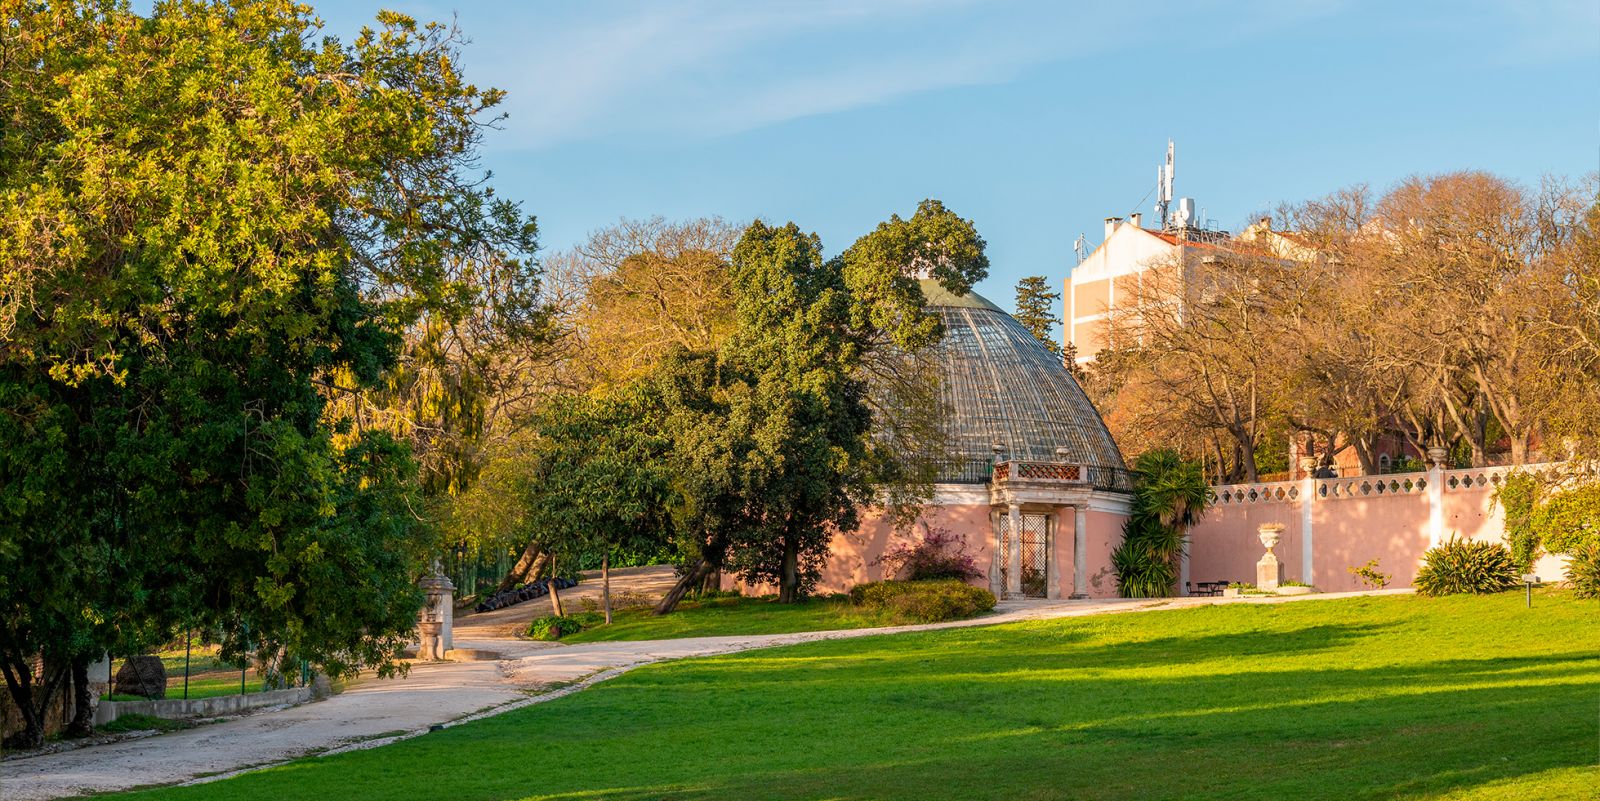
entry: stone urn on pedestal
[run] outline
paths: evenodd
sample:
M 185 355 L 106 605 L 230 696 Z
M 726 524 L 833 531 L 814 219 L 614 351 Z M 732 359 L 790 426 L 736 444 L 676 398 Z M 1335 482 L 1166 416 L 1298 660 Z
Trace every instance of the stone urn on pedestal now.
M 1256 586 L 1260 589 L 1270 591 L 1277 590 L 1282 580 L 1282 565 L 1272 550 L 1279 542 L 1285 529 L 1283 524 L 1269 523 L 1258 526 L 1258 536 L 1266 552 L 1257 564 Z

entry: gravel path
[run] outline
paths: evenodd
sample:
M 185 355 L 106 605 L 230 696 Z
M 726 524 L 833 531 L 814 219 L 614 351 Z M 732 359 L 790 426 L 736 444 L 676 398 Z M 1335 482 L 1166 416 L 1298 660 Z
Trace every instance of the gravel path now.
M 1378 593 L 1335 593 L 1279 598 L 1188 598 L 1138 601 L 1120 600 L 1006 602 L 984 618 L 927 625 L 785 634 L 689 638 L 670 640 L 591 643 L 569 646 L 516 640 L 495 635 L 513 624 L 512 615 L 464 617 L 457 628 L 456 647 L 495 650 L 504 658 L 491 662 L 415 663 L 406 679 L 364 681 L 326 700 L 286 709 L 268 710 L 176 733 L 0 762 L 0 797 L 12 801 L 32 801 L 151 785 L 208 781 L 305 756 L 373 747 L 426 733 L 432 725 L 451 726 L 569 694 L 643 664 L 821 640 L 1154 609 L 1169 609 L 1228 603 L 1276 603 L 1410 592 L 1392 589 Z M 521 604 L 529 618 L 544 614 L 548 601 Z M 641 584 L 661 578 L 647 572 L 639 577 Z M 567 682 L 573 683 L 541 694 L 540 689 Z

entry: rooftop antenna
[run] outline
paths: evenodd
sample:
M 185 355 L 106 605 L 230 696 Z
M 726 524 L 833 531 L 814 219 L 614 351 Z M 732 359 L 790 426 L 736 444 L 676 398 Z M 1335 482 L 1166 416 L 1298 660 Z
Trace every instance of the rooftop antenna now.
M 1162 228 L 1169 227 L 1169 212 L 1173 196 L 1174 160 L 1174 142 L 1169 138 L 1164 166 L 1158 168 L 1158 198 L 1155 208 Z
M 1087 251 L 1086 234 L 1080 233 L 1074 243 L 1074 250 L 1076 255 L 1077 263 L 1081 263 L 1087 258 Z

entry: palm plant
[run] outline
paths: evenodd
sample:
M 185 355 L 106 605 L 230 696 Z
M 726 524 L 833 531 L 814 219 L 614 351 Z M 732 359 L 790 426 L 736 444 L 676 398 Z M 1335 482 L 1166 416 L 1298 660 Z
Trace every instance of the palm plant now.
M 1199 465 L 1185 460 L 1172 450 L 1158 450 L 1141 455 L 1134 463 L 1134 498 L 1132 512 L 1124 528 L 1124 540 L 1112 554 L 1112 566 L 1117 575 L 1119 593 L 1124 597 L 1163 597 L 1171 595 L 1177 582 L 1177 563 L 1183 552 L 1186 531 L 1201 520 L 1210 502 L 1211 495 Z

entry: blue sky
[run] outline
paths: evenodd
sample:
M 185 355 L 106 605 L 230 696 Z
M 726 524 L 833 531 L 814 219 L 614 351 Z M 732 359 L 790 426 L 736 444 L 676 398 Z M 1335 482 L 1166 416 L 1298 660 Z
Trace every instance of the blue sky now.
M 508 90 L 505 128 L 489 138 L 485 161 L 501 194 L 521 201 L 539 220 L 545 249 L 562 250 L 622 217 L 720 215 L 731 220 L 794 220 L 837 252 L 891 213 L 909 214 L 920 199 L 934 196 L 974 222 L 988 243 L 993 270 L 979 290 L 1009 309 L 1016 279 L 1040 273 L 1059 283 L 1073 264 L 1072 242 L 1082 232 L 1096 245 L 1104 217 L 1144 211 L 1168 137 L 1177 141 L 1177 195 L 1193 197 L 1223 228 L 1236 229 L 1258 211 L 1362 182 L 1380 190 L 1408 174 L 1474 167 L 1531 183 L 1548 174 L 1579 177 L 1600 167 L 1600 3 L 1595 0 L 1408 2 L 1014 2 L 987 0 L 584 2 L 340 2 L 315 3 L 330 33 L 348 37 L 383 6 L 427 19 L 456 19 L 472 41 L 463 58 L 469 79 Z

